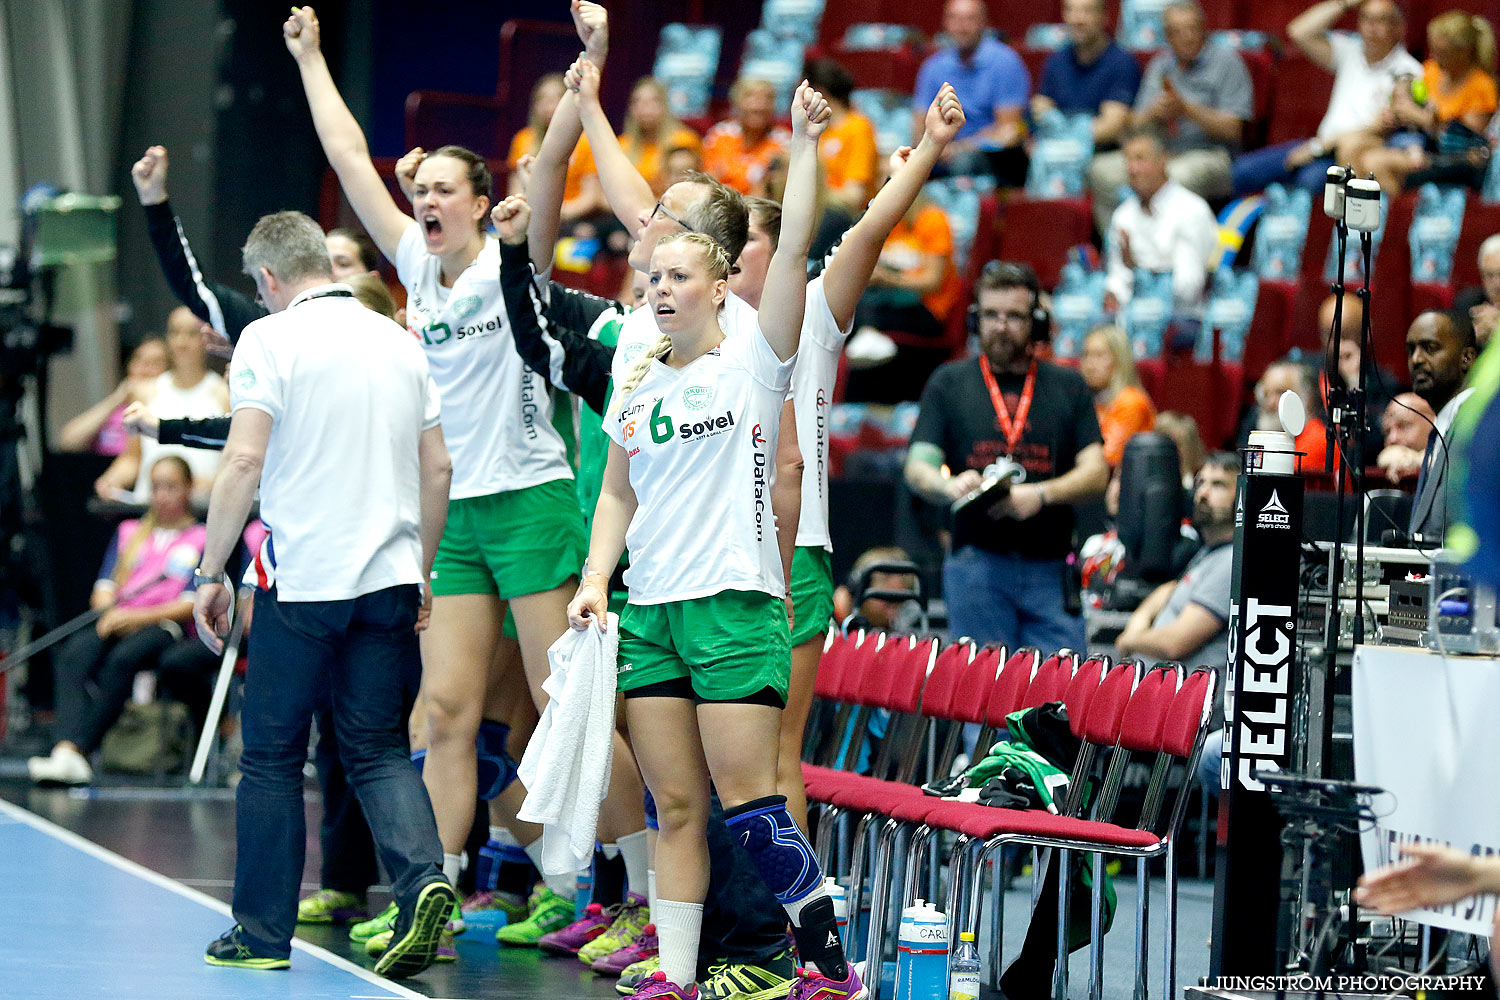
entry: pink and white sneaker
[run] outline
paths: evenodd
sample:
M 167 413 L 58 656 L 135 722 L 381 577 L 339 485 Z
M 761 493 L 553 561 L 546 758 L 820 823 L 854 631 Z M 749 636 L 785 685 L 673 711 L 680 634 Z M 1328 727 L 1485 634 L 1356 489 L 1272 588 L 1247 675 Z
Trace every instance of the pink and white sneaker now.
M 849 965 L 847 978 L 841 981 L 833 980 L 813 969 L 801 968 L 797 969 L 797 976 L 787 1000 L 865 1000 L 867 993 L 857 972 Z
M 659 955 L 659 941 L 654 924 L 647 923 L 640 934 L 633 942 L 595 961 L 590 968 L 598 974 L 610 976 L 619 976 L 630 966 Z

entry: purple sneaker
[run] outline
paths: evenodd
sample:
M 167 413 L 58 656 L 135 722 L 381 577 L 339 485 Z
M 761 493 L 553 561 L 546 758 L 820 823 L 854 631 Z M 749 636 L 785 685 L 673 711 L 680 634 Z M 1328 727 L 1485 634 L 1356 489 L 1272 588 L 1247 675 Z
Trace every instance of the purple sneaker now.
M 594 972 L 603 975 L 618 977 L 631 965 L 659 955 L 659 942 L 654 924 L 648 923 L 642 930 L 641 934 L 631 943 L 595 961 L 591 967 Z
M 631 996 L 640 1000 L 651 998 L 658 1000 L 698 1000 L 699 994 L 696 984 L 684 987 L 668 981 L 664 972 L 658 971 L 643 980 Z
M 613 922 L 613 916 L 606 913 L 602 904 L 590 903 L 586 909 L 584 917 L 559 930 L 543 935 L 538 942 L 538 947 L 550 953 L 576 955 L 583 946 L 607 931 Z
M 813 969 L 799 968 L 797 972 L 797 978 L 792 987 L 788 1000 L 865 1000 L 867 993 L 857 973 L 851 965 L 848 969 L 847 979 L 836 981 Z

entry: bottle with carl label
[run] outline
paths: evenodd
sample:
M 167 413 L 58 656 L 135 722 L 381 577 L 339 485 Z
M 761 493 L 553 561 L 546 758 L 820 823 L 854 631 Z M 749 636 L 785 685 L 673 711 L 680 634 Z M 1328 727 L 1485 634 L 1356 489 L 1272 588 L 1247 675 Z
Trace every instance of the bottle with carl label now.
M 915 918 L 924 906 L 924 901 L 918 897 L 913 904 L 903 909 L 898 931 L 897 959 L 895 973 L 895 982 L 894 995 L 897 1000 L 909 1000 L 910 991 L 912 953 L 911 948 L 914 941 L 912 926 Z
M 947 969 L 949 949 L 946 916 L 931 904 L 923 904 L 913 916 L 907 930 L 907 936 L 897 945 L 901 956 L 908 960 L 908 974 L 902 981 L 908 987 L 904 997 L 898 984 L 897 1000 L 945 1000 L 947 989 Z
M 978 1000 L 980 979 L 980 961 L 975 942 L 975 933 L 966 931 L 960 934 L 960 942 L 953 953 L 949 975 L 948 1000 Z

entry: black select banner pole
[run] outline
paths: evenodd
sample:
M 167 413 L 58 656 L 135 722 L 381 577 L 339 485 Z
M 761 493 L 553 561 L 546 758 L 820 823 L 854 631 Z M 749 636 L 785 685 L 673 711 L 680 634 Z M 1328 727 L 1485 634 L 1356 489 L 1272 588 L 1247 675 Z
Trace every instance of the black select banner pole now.
M 1226 720 L 1219 814 L 1210 977 L 1277 974 L 1277 933 L 1282 864 L 1281 819 L 1265 787 L 1251 776 L 1258 769 L 1290 770 L 1293 757 L 1293 699 L 1302 682 L 1296 656 L 1296 630 L 1303 509 L 1303 481 L 1299 475 L 1266 474 L 1263 470 L 1272 453 L 1246 450 L 1246 470 L 1238 485 L 1228 659 L 1230 674 L 1225 689 Z

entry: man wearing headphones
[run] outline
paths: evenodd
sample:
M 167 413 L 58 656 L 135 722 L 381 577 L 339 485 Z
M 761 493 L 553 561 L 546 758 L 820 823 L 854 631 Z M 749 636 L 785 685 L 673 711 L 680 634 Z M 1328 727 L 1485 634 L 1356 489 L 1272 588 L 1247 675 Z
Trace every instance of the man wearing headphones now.
M 977 315 L 981 357 L 953 360 L 939 367 L 925 385 L 905 467 L 905 479 L 913 491 L 933 503 L 950 506 L 984 484 L 986 468 L 1007 457 L 1025 470 L 1025 480 L 1010 487 L 1009 496 L 997 504 L 986 497 L 956 506 L 950 550 L 944 563 L 943 584 L 952 636 L 1003 642 L 1011 648 L 1030 645 L 1049 653 L 1064 647 L 1083 651 L 1085 632 L 1067 559 L 1073 548 L 1073 504 L 1102 495 L 1110 478 L 1091 394 L 1078 372 L 1035 359 L 1035 344 L 1046 340 L 1049 317 L 1041 305 L 1037 275 L 1026 265 L 990 262 L 977 283 Z

